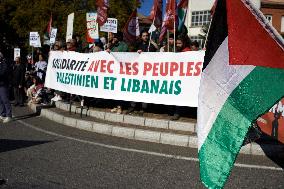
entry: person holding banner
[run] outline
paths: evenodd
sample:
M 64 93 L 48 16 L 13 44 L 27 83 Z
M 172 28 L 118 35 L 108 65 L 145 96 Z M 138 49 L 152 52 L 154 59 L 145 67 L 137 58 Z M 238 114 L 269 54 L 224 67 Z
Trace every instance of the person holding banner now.
M 156 52 L 158 50 L 158 46 L 154 42 L 149 40 L 149 34 L 147 30 L 143 30 L 140 35 L 141 40 L 140 43 L 137 44 L 137 51 L 138 53 L 145 52 Z M 137 103 L 136 102 L 132 102 L 130 103 L 130 107 L 127 111 L 126 114 L 131 114 L 135 109 L 137 105 Z M 142 103 L 142 109 L 138 112 L 142 115 L 144 114 L 144 110 L 147 109 L 147 103 Z
M 191 50 L 194 51 L 198 51 L 199 49 L 199 43 L 197 41 L 193 41 L 191 44 Z
M 9 79 L 9 67 L 2 53 L 0 51 L 0 120 L 4 123 L 10 122 L 12 119 L 12 110 L 11 105 L 9 99 L 8 91 Z
M 110 33 L 110 35 L 109 35 L 111 40 L 107 47 L 106 51 L 110 53 L 111 52 L 127 52 L 129 51 L 128 46 L 123 40 L 123 33 L 121 32 L 117 32 L 119 33 Z M 117 106 L 112 109 L 111 108 L 111 112 L 116 112 L 117 114 L 121 114 L 122 112 L 122 101 L 116 101 Z
M 140 35 L 140 40 L 141 40 L 137 45 L 137 51 L 138 53 L 145 52 L 156 52 L 158 49 L 158 45 L 151 40 L 149 40 L 149 34 L 147 30 L 143 30 Z
M 109 35 L 110 43 L 109 43 L 107 48 L 107 52 L 128 52 L 129 50 L 128 46 L 123 40 L 123 33 L 121 32 L 117 32 L 119 33 L 110 33 Z
M 170 34 L 168 40 L 168 42 L 160 48 L 160 52 L 174 52 L 174 44 L 175 46 L 174 39 L 174 34 Z
M 77 43 L 76 39 L 71 39 L 69 40 L 68 41 L 66 45 L 67 45 L 67 51 L 77 51 Z
M 189 35 L 184 34 L 183 35 L 179 35 L 176 40 L 176 51 L 178 52 L 182 52 L 191 51 L 191 41 L 189 37 L 187 36 Z

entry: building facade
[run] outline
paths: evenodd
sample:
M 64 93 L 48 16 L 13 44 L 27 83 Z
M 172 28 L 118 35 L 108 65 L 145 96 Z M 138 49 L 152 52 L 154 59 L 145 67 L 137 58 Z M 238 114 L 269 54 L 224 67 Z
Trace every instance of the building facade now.
M 208 27 L 211 20 L 211 14 L 210 12 L 215 1 L 216 0 L 189 0 L 188 7 L 188 12 L 186 21 L 186 25 L 188 29 L 188 33 L 190 37 L 193 41 L 195 40 L 199 42 L 199 43 L 203 48 L 204 42 L 204 38 L 205 34 L 202 29 Z M 282 36 L 284 36 L 284 0 L 251 0 L 254 6 L 262 11 L 265 16 Z
M 261 7 L 260 9 L 264 15 L 274 27 L 278 32 L 280 34 L 284 37 L 284 0 L 261 0 Z

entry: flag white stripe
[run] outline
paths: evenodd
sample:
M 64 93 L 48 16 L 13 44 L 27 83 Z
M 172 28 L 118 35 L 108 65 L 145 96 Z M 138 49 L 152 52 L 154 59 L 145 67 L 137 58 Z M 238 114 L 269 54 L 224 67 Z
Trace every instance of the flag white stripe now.
M 229 96 L 232 92 L 240 83 L 256 66 L 233 65 L 229 65 L 228 39 L 228 36 L 220 46 L 213 57 L 208 65 L 203 72 L 200 87 L 199 99 L 197 127 L 198 131 L 198 150 L 199 150 L 207 137 L 217 117 L 219 112 Z M 212 91 L 217 91 L 213 94 Z

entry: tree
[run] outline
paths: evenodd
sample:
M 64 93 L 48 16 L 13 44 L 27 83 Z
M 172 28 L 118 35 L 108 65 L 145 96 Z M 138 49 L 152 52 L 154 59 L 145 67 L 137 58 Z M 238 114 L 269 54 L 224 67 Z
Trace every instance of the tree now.
M 74 26 L 74 34 L 77 34 L 83 38 L 85 38 L 86 28 L 86 13 L 90 11 L 96 11 L 95 1 L 79 0 L 7 0 L 0 0 L 0 25 L 1 23 L 0 32 L 0 46 L 9 46 L 11 49 L 18 45 L 22 49 L 28 50 L 29 46 L 29 32 L 37 30 L 42 38 L 51 15 L 52 14 L 53 21 L 52 26 L 58 28 L 58 38 L 64 39 L 66 34 L 67 15 L 73 12 L 75 13 Z M 137 4 L 137 0 L 131 0 L 127 1 L 123 0 L 110 0 L 110 7 L 108 13 L 109 17 L 118 18 L 118 30 L 122 29 L 127 21 L 130 14 L 139 4 Z M 4 45 L 3 39 L 5 39 L 5 43 Z

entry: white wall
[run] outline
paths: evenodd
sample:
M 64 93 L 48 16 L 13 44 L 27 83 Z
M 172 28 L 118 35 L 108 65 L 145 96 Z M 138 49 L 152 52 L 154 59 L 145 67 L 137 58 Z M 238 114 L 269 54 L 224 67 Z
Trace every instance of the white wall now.
M 201 34 L 201 28 L 203 27 L 190 27 L 191 25 L 191 16 L 193 11 L 211 10 L 212 7 L 215 1 L 216 0 L 187 0 L 189 1 L 188 5 L 188 9 L 187 18 L 185 21 L 189 32 L 189 36 L 196 36 L 199 34 Z M 261 0 L 251 0 L 251 2 L 255 7 L 259 9 L 261 4 Z
M 188 5 L 192 12 L 193 11 L 206 10 L 210 10 L 213 5 L 215 1 L 216 0 L 189 0 L 189 1 Z
M 188 9 L 187 18 L 185 22 L 187 23 L 186 25 L 187 27 L 191 26 L 191 16 L 193 11 L 210 10 L 211 10 L 212 7 L 215 1 L 216 0 L 188 0 Z M 188 34 L 192 36 L 194 35 L 198 35 L 200 32 L 201 27 L 195 27 L 194 31 L 189 31 L 190 33 Z

